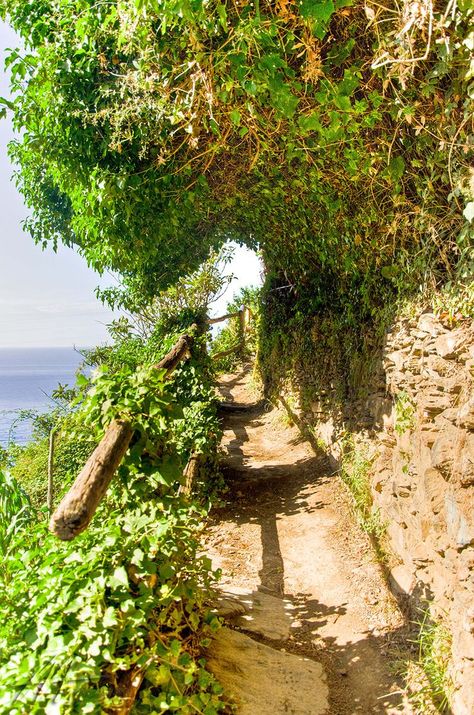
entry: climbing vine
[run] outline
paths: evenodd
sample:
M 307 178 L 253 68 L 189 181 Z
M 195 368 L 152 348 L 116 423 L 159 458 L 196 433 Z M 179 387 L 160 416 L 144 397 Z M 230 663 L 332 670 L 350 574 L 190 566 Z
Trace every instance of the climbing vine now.
M 14 98 L 9 104 L 21 136 L 11 152 L 19 167 L 18 181 L 33 211 L 27 225 L 37 241 L 75 243 L 94 267 L 119 269 L 128 283 L 151 295 L 197 267 L 212 248 L 230 238 L 261 247 L 275 287 L 289 286 L 293 298 L 313 312 L 335 301 L 368 312 L 390 293 L 431 289 L 462 274 L 465 283 L 472 273 L 471 247 L 474 206 L 469 162 L 472 150 L 473 10 L 469 0 L 381 5 L 370 0 L 284 0 L 249 3 L 194 0 L 122 0 L 117 3 L 69 0 L 59 2 L 2 0 L 3 13 L 24 38 L 25 51 L 13 51 L 9 58 Z
M 46 476 L 37 463 L 44 439 L 10 455 L 12 470 L 28 491 L 34 487 L 34 504 L 14 477 L 0 473 L 0 550 L 2 556 L 0 618 L 0 713 L 77 713 L 120 712 L 131 676 L 144 680 L 133 712 L 179 712 L 215 715 L 224 709 L 220 687 L 204 667 L 202 649 L 219 623 L 207 605 L 217 576 L 208 559 L 199 554 L 197 537 L 205 518 L 220 435 L 208 361 L 197 337 L 193 358 L 176 370 L 171 381 L 151 364 L 164 354 L 172 336 L 163 336 L 160 347 L 157 330 L 148 342 L 126 338 L 104 352 L 89 352 L 88 361 L 102 357 L 92 379 L 81 373 L 74 394 L 75 408 L 57 424 L 63 483 L 56 481 L 56 503 L 73 480 L 78 454 L 70 449 L 88 433 L 89 452 L 100 439 L 111 420 L 120 416 L 133 421 L 134 440 L 88 530 L 69 543 L 61 542 L 48 531 L 37 483 Z M 184 468 L 191 454 L 200 454 L 207 480 L 198 475 L 194 488 L 194 500 L 180 494 Z

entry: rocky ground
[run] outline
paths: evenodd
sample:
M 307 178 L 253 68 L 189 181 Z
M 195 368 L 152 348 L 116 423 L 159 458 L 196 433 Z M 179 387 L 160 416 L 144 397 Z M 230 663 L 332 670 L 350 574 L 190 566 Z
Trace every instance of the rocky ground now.
M 281 414 L 252 399 L 247 371 L 222 378 L 224 432 L 226 503 L 213 511 L 205 545 L 215 567 L 222 568 L 222 596 L 218 608 L 227 621 L 208 651 L 209 665 L 237 704 L 240 715 L 324 715 L 349 715 L 353 713 L 414 713 L 404 697 L 403 689 L 395 673 L 397 654 L 407 635 L 403 616 L 389 591 L 368 540 L 356 524 L 345 489 L 324 453 L 316 453 L 283 419 Z

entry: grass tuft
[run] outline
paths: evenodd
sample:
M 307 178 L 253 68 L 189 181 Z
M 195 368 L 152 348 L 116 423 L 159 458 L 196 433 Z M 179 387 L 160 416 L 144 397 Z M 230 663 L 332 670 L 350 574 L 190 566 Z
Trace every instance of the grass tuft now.
M 374 506 L 370 483 L 370 475 L 373 460 L 368 455 L 366 450 L 361 446 L 356 446 L 352 440 L 347 440 L 345 446 L 340 475 L 352 498 L 354 511 L 361 527 L 370 537 L 380 562 L 386 563 L 388 557 L 383 546 L 386 529 L 386 524 L 382 521 L 379 509 Z
M 420 712 L 425 712 L 430 703 L 434 704 L 438 713 L 450 713 L 450 701 L 453 689 L 453 682 L 449 670 L 449 666 L 451 659 L 452 636 L 445 624 L 431 619 L 429 609 L 426 609 L 420 622 L 418 635 L 415 641 L 418 653 L 417 663 L 421 668 L 426 677 L 424 687 L 419 688 L 412 695 L 413 702 L 420 708 Z

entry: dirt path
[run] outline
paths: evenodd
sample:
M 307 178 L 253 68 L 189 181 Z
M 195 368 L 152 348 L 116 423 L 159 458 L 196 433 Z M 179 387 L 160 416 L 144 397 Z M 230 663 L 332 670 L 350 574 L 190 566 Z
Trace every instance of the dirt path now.
M 317 455 L 295 430 L 285 425 L 280 414 L 252 402 L 248 388 L 248 375 L 244 372 L 222 380 L 221 392 L 225 400 L 224 421 L 225 478 L 229 489 L 224 506 L 214 510 L 206 546 L 215 566 L 223 569 L 221 613 L 229 620 L 210 649 L 210 667 L 236 699 L 241 715 L 324 715 L 349 715 L 353 713 L 412 713 L 389 666 L 403 629 L 403 618 L 386 587 L 366 537 L 354 523 L 345 489 L 322 453 Z

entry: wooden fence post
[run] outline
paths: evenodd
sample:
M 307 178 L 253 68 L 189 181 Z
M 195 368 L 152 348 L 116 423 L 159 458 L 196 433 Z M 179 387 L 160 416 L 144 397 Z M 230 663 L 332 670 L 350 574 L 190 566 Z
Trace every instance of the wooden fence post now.
M 244 339 L 249 328 L 249 324 L 252 317 L 252 312 L 248 306 L 244 306 L 241 310 L 235 313 L 228 314 L 219 318 L 207 320 L 209 324 L 213 324 L 229 318 L 238 317 L 240 322 L 242 340 L 228 349 L 215 354 L 212 357 L 213 360 L 218 360 L 229 355 L 238 350 L 242 349 L 245 345 L 246 340 Z
M 52 515 L 53 507 L 54 496 L 53 492 L 54 486 L 53 480 L 54 474 L 54 453 L 56 434 L 56 428 L 52 427 L 49 437 L 48 467 L 47 501 L 48 513 L 50 517 Z

